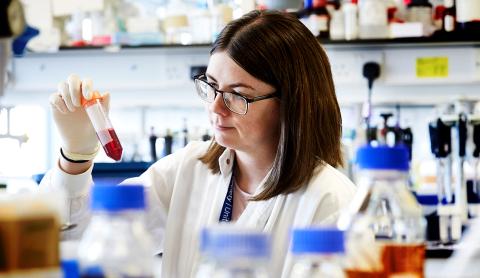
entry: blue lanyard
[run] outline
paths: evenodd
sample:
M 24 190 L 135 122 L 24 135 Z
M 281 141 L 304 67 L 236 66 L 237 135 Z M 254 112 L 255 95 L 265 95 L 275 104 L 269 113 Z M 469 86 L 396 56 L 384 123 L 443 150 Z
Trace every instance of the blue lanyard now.
M 219 222 L 229 222 L 232 220 L 233 204 L 233 188 L 234 176 L 232 171 L 232 174 L 227 193 L 224 201 L 219 219 Z

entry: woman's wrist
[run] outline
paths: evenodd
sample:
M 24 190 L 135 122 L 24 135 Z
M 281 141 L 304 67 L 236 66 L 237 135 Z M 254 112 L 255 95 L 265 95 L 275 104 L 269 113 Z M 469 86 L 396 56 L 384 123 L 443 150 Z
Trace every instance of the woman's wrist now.
M 91 166 L 93 162 L 93 159 L 89 160 L 76 160 L 72 159 L 65 155 L 65 154 L 61 148 L 60 151 L 60 155 L 58 163 L 61 170 L 68 174 L 75 175 L 81 174 L 87 171 Z

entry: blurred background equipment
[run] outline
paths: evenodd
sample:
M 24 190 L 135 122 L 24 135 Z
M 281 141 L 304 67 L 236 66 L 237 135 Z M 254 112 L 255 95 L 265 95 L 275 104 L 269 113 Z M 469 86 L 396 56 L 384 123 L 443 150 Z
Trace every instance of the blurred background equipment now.
M 25 27 L 25 20 L 23 12 L 23 8 L 18 0 L 6 0 L 0 2 L 0 97 L 2 97 L 4 93 L 4 87 L 6 86 L 7 78 L 7 66 L 10 54 L 11 53 L 10 48 L 12 39 L 20 35 L 24 31 Z
M 29 193 L 4 195 L 0 195 L 0 230 L 1 234 L 0 239 L 0 276 L 5 277 L 61 277 L 59 248 L 60 234 L 61 212 L 65 210 L 60 201 L 58 194 L 54 193 L 38 193 Z
M 299 0 L 264 0 L 263 2 L 268 9 L 285 10 L 297 10 L 301 9 L 302 6 L 304 1 L 303 1 Z M 322 2 L 323 0 L 321 1 L 305 1 L 306 2 Z M 326 1 L 327 0 L 323 1 L 326 2 Z

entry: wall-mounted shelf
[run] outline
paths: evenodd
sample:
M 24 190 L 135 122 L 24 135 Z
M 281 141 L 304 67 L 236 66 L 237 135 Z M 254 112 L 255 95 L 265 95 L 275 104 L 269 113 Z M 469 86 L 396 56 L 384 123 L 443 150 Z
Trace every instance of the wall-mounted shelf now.
M 395 39 L 387 39 L 345 40 L 334 40 L 319 38 L 321 44 L 328 48 L 343 48 L 347 49 L 356 48 L 379 48 L 407 48 L 430 47 L 455 47 L 480 46 L 480 34 L 471 34 L 467 35 L 457 34 L 440 34 L 430 37 L 399 38 Z M 191 45 L 171 44 L 149 44 L 147 45 L 124 45 L 114 46 L 114 48 L 125 49 L 137 49 L 160 48 L 198 48 L 211 47 L 211 44 L 195 44 Z M 90 46 L 78 47 L 62 46 L 59 51 L 84 50 L 107 49 L 111 46 L 104 47 L 102 46 Z
M 401 38 L 391 39 L 379 39 L 357 40 L 338 40 L 320 39 L 320 42 L 327 48 L 343 48 L 347 49 L 356 48 L 411 48 L 438 47 L 457 47 L 480 46 L 480 34 L 470 34 L 468 35 L 451 33 L 453 34 L 440 34 L 430 37 Z
M 155 45 L 115 47 L 62 48 L 58 53 L 28 53 L 23 57 L 14 59 L 15 83 L 8 90 L 5 98 L 13 104 L 18 103 L 17 99 L 33 101 L 40 92 L 49 94 L 54 91 L 58 82 L 65 79 L 70 73 L 76 73 L 83 77 L 91 77 L 100 91 L 108 90 L 116 95 L 117 104 L 122 102 L 126 105 L 162 105 L 201 106 L 200 102 L 191 97 L 192 87 L 190 72 L 192 66 L 207 65 L 211 44 L 202 45 Z M 375 84 L 374 101 L 430 104 L 450 100 L 458 96 L 480 98 L 480 38 L 459 38 L 455 41 L 437 37 L 431 38 L 354 41 L 322 41 L 330 59 L 333 75 L 340 101 L 344 103 L 363 101 L 367 83 L 362 75 L 363 63 L 376 60 L 381 66 L 382 74 Z M 426 70 L 426 74 L 419 71 Z M 46 99 L 44 94 L 41 98 Z

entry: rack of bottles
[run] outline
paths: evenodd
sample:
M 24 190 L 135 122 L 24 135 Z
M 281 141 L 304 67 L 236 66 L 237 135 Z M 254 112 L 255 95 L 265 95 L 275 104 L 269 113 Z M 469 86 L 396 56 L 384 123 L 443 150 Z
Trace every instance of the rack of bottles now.
M 104 0 L 101 5 L 84 4 L 80 7 L 73 6 L 68 9 L 59 1 L 52 1 L 51 8 L 41 10 L 47 14 L 40 20 L 33 11 L 40 7 L 33 5 L 25 6 L 28 24 L 40 30 L 40 34 L 28 43 L 28 48 L 35 52 L 55 51 L 60 48 L 85 47 L 164 45 L 209 45 L 228 22 L 253 9 L 266 9 L 278 7 L 271 1 L 235 1 L 231 0 L 203 1 L 188 1 L 174 0 L 157 2 L 153 1 Z M 385 40 L 396 43 L 415 42 L 480 41 L 480 2 L 465 0 L 306 0 L 304 1 L 291 1 L 296 8 L 283 10 L 295 15 L 324 43 L 330 43 Z
M 393 0 L 389 1 L 365 0 L 347 0 L 343 1 L 321 0 L 306 0 L 303 8 L 296 13 L 302 22 L 316 35 L 323 39 L 352 41 L 356 40 L 408 38 L 423 37 L 433 37 L 445 40 L 460 39 L 467 37 L 471 37 L 480 32 L 480 2 L 476 1 L 454 0 L 435 1 L 423 0 Z

